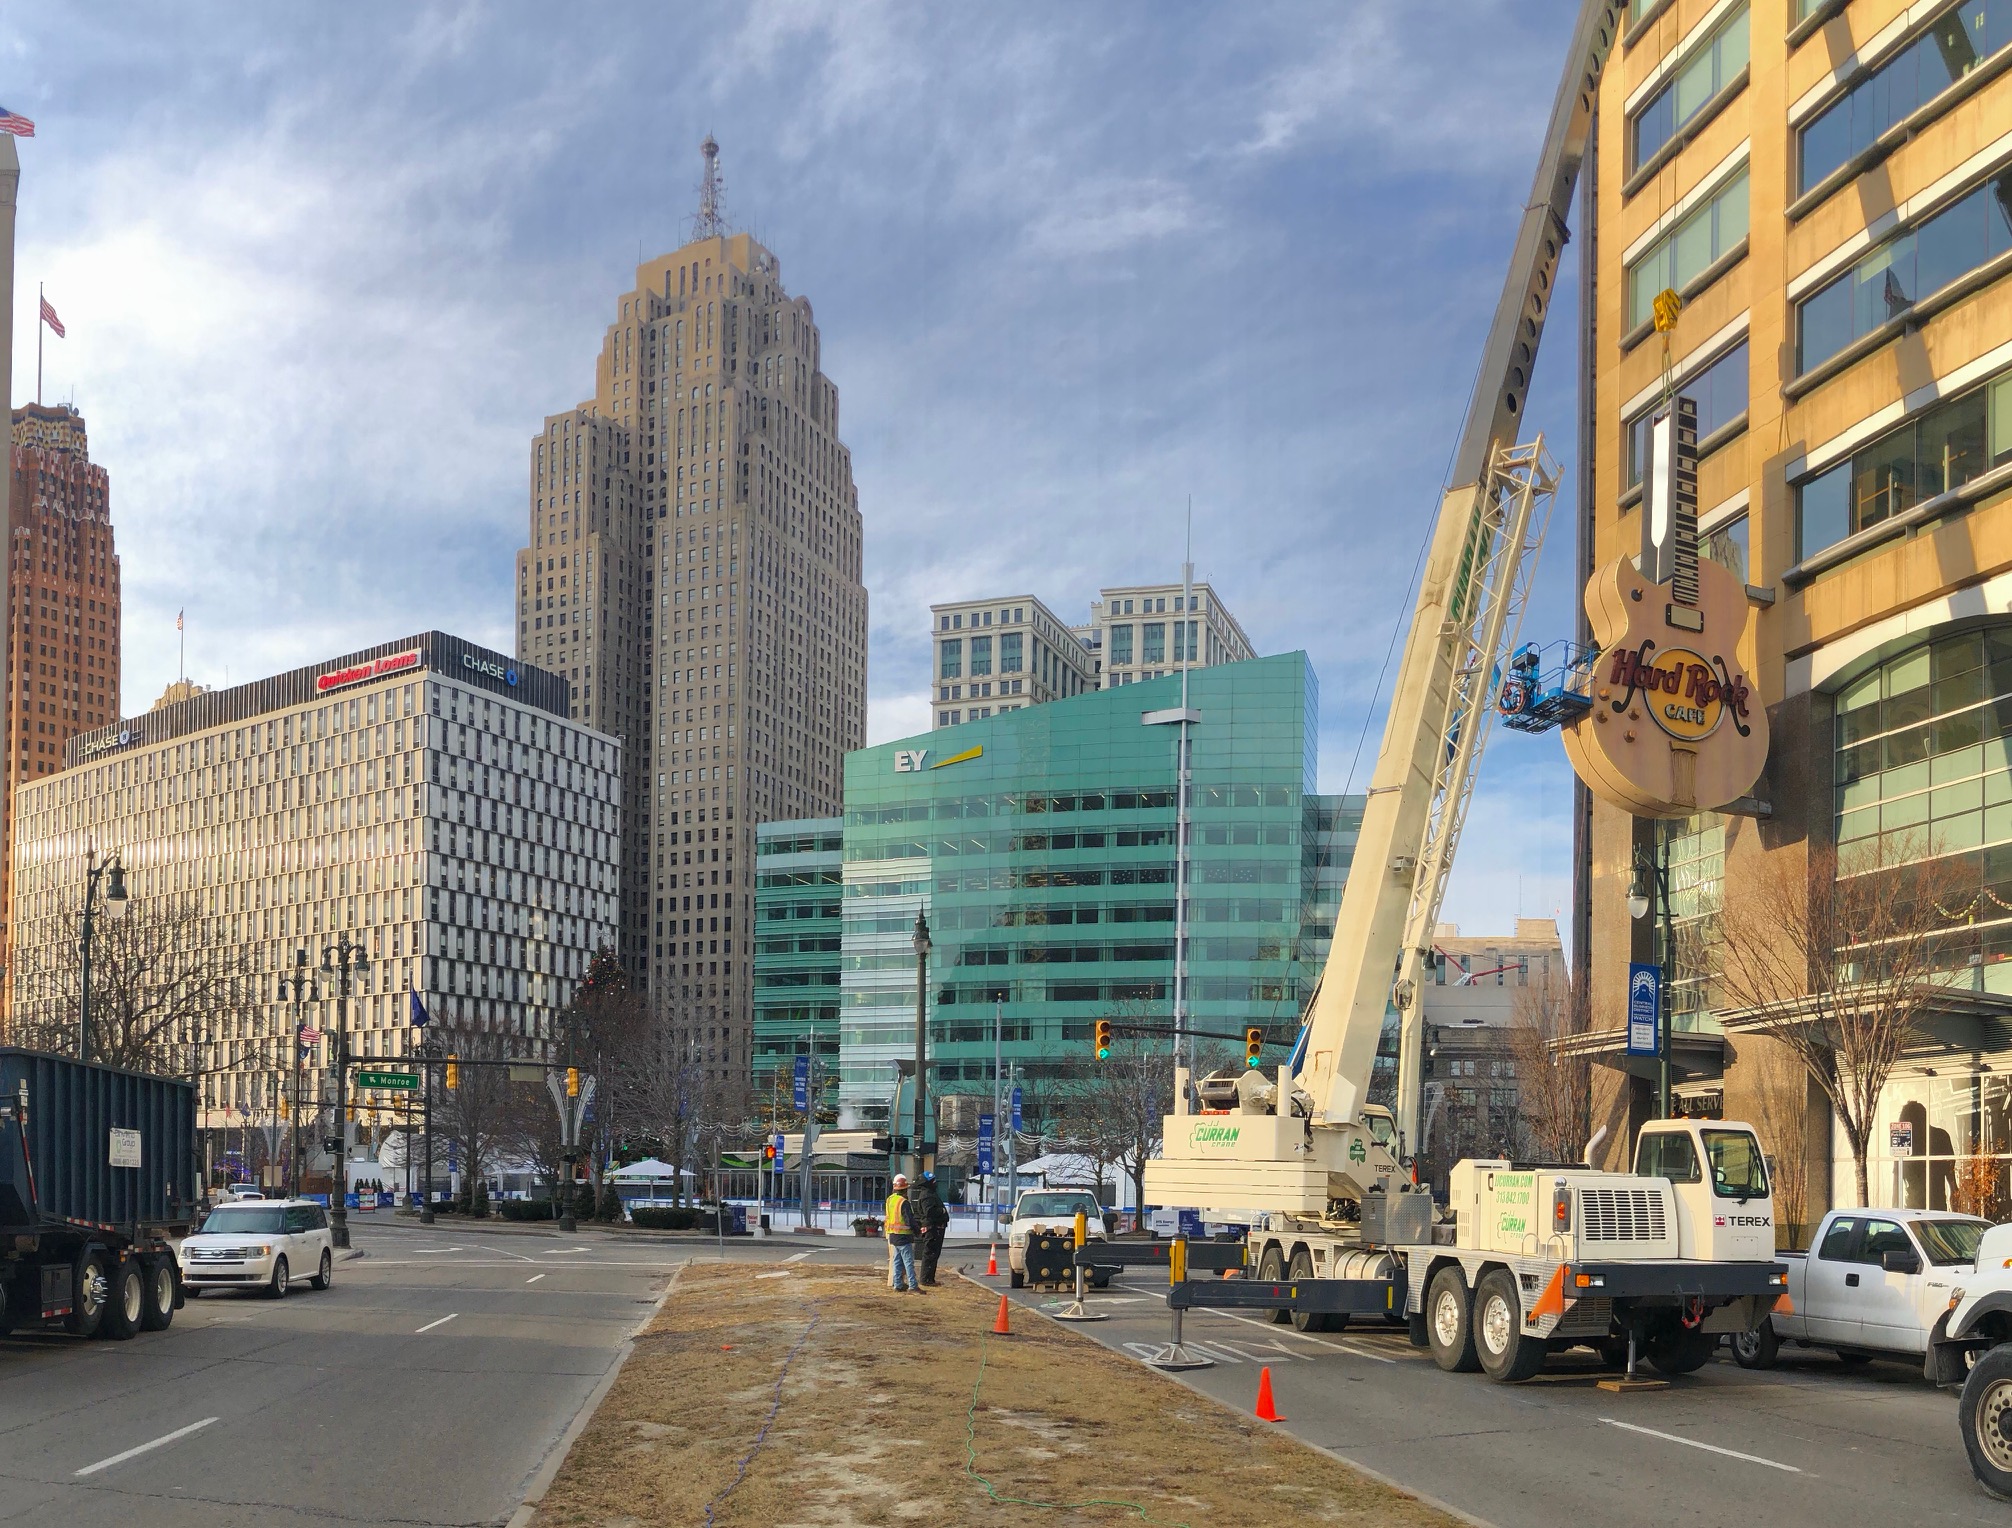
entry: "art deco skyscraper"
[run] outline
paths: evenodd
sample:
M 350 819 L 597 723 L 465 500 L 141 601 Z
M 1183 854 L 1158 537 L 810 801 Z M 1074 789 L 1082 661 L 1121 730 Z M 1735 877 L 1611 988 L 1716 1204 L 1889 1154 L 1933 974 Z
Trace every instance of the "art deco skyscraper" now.
M 822 371 L 820 339 L 809 301 L 786 293 L 775 256 L 748 235 L 729 232 L 720 210 L 716 143 L 707 138 L 699 209 L 690 243 L 641 265 L 605 336 L 592 399 L 551 418 L 531 449 L 530 541 L 518 558 L 518 654 L 569 679 L 575 717 L 627 741 L 619 956 L 684 1031 L 694 1059 L 719 1081 L 745 1080 L 751 1063 L 754 829 L 762 821 L 839 814 L 844 753 L 864 745 L 867 623 L 860 515 L 848 451 L 839 439 L 838 390 Z

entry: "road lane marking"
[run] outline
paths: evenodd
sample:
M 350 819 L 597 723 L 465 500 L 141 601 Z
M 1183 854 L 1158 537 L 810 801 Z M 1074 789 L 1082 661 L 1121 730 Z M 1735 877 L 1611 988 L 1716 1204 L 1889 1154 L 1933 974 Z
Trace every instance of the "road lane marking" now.
M 1294 1329 L 1290 1333 L 1295 1339 L 1330 1348 L 1336 1351 L 1393 1365 L 1397 1364 L 1399 1360 L 1364 1349 L 1311 1336 Z M 1271 1327 L 1273 1323 L 1224 1311 L 1218 1310 L 1209 1313 L 1261 1327 Z
M 415 1335 L 427 1332 L 445 1324 L 457 1318 L 458 1313 L 450 1313 L 450 1314 L 417 1329 Z
M 1602 1416 L 1601 1422 L 1629 1431 L 1654 1437 L 1682 1445 L 1792 1473 L 1804 1473 L 1799 1467 L 1749 1454 Z
M 526 1280 L 527 1284 L 534 1284 L 548 1275 L 541 1273 Z
M 219 1421 L 219 1417 L 211 1417 L 184 1427 L 75 1471 L 73 1476 L 82 1477 L 96 1473 L 173 1442 L 210 1426 Z
M 808 1258 L 812 1255 L 810 1252 L 799 1252 L 784 1259 L 785 1263 L 798 1263 Z

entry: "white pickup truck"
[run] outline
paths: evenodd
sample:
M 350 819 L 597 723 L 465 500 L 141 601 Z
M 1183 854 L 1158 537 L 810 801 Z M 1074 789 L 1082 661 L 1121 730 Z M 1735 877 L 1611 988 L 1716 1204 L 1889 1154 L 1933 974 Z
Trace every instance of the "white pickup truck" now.
M 1931 1343 L 1956 1291 L 1973 1268 L 1987 1222 L 1974 1216 L 1918 1209 L 1844 1209 L 1831 1211 L 1819 1225 L 1812 1253 L 1777 1253 L 1788 1268 L 1788 1302 L 1756 1330 L 1732 1337 L 1735 1360 L 1746 1368 L 1771 1368 L 1783 1342 L 1830 1349 L 1849 1364 L 1886 1356 L 1922 1363 L 1932 1372 Z

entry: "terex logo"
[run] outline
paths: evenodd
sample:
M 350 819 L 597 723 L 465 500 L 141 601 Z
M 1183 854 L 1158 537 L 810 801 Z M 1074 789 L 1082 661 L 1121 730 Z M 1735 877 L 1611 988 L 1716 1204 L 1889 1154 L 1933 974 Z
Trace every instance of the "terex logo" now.
M 1768 1228 L 1773 1224 L 1770 1216 L 1719 1215 L 1714 1217 L 1715 1228 Z
M 1211 1146 L 1234 1147 L 1240 1137 L 1240 1126 L 1205 1123 L 1199 1123 L 1192 1127 L 1190 1137 L 1190 1148 L 1197 1148 Z
M 896 773 L 917 772 L 926 769 L 927 749 L 897 750 L 894 755 L 894 768 Z

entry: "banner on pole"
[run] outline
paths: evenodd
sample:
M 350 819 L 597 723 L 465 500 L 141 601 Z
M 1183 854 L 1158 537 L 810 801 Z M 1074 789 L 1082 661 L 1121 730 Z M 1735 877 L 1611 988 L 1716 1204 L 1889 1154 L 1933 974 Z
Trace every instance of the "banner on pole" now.
M 1659 965 L 1637 962 L 1630 965 L 1627 1005 L 1627 1035 L 1626 1054 L 1633 1056 L 1657 1056 L 1660 1052 L 1660 1007 L 1661 969 Z

